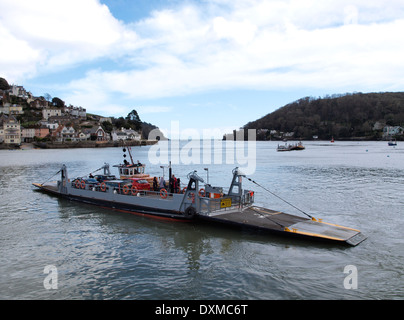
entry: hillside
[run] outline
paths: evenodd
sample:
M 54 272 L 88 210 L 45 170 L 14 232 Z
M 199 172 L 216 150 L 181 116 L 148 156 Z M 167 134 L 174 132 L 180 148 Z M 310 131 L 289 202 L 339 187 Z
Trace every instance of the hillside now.
M 404 126 L 404 92 L 386 92 L 384 93 L 359 93 L 327 96 L 322 98 L 305 97 L 289 104 L 255 121 L 250 122 L 242 128 L 247 129 L 257 129 L 257 140 L 268 140 L 274 137 L 273 129 L 277 131 L 276 137 L 281 137 L 278 132 L 294 132 L 293 139 L 312 139 L 314 135 L 321 139 L 329 139 L 333 137 L 337 139 L 359 139 L 380 140 L 382 136 L 384 126 Z M 400 135 L 397 139 L 403 138 Z
M 140 133 L 143 139 L 147 139 L 150 132 L 159 127 L 141 120 L 139 115 L 134 108 L 126 117 L 121 116 L 117 118 L 87 113 L 85 108 L 68 105 L 61 99 L 57 97 L 52 97 L 47 93 L 40 97 L 35 97 L 22 86 L 10 85 L 6 79 L 0 77 L 0 116 L 2 113 L 9 114 L 13 114 L 23 128 L 38 128 L 44 125 L 44 121 L 49 119 L 44 119 L 43 109 L 58 109 L 61 113 L 56 113 L 51 115 L 59 115 L 50 122 L 57 122 L 61 125 L 72 126 L 77 132 L 100 125 L 106 133 L 111 134 L 111 132 L 122 128 L 135 130 Z M 41 137 L 42 140 L 50 140 L 50 135 L 47 137 Z M 21 108 L 10 111 L 10 106 Z M 165 139 L 164 135 L 160 131 L 160 138 Z

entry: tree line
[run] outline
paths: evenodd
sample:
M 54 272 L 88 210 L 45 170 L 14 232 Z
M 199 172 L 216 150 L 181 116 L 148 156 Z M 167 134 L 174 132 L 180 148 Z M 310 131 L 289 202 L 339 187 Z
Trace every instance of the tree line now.
M 329 139 L 333 137 L 336 139 L 348 139 L 359 138 L 376 140 L 381 138 L 383 126 L 387 125 L 392 126 L 404 126 L 404 92 L 386 92 L 382 93 L 351 93 L 328 96 L 318 98 L 308 97 L 303 98 L 286 105 L 271 113 L 255 121 L 247 123 L 243 128 L 246 129 L 269 129 L 256 138 L 265 140 L 270 138 L 270 130 L 275 130 L 279 132 L 294 132 L 294 138 L 299 139 L 312 139 L 314 135 L 321 139 Z

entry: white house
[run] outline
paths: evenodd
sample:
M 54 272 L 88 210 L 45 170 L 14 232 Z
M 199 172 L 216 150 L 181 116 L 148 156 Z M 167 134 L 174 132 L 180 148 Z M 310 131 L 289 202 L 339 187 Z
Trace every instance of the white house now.
M 73 117 L 78 118 L 83 118 L 85 119 L 87 115 L 86 113 L 86 109 L 81 107 L 77 107 L 69 106 L 67 107 L 65 107 L 65 112 L 69 114 Z
M 75 137 L 75 129 L 72 127 L 67 127 L 65 125 L 61 131 L 62 136 L 64 140 L 69 139 L 73 140 Z
M 398 135 L 402 135 L 404 130 L 402 127 L 398 126 L 385 126 L 383 129 L 383 137 L 387 138 Z
M 52 136 L 57 139 L 55 140 L 58 141 L 65 141 L 66 139 L 70 140 L 74 140 L 76 139 L 75 134 L 76 136 L 76 132 L 74 128 L 72 127 L 67 127 L 63 125 L 62 125 L 52 132 Z
M 42 111 L 42 113 L 43 119 L 48 120 L 50 116 L 51 117 L 56 116 L 61 116 L 62 114 L 62 110 L 58 108 L 44 108 Z
M 11 85 L 10 88 L 9 94 L 15 96 L 20 97 L 26 99 L 28 98 L 28 94 L 26 90 L 25 90 L 23 86 Z

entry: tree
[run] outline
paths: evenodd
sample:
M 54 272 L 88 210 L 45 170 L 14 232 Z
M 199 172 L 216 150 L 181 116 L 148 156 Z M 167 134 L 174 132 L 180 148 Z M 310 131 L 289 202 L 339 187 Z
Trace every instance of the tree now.
M 115 120 L 115 124 L 116 128 L 121 129 L 122 127 L 126 127 L 126 122 L 124 118 L 123 117 L 119 117 L 119 118 Z
M 295 131 L 296 135 L 306 136 L 309 131 L 312 135 L 316 135 L 321 139 L 329 139 L 332 135 L 336 138 L 377 137 L 373 131 L 373 125 L 378 122 L 384 123 L 387 125 L 403 125 L 404 121 L 404 92 L 386 92 L 382 93 L 370 93 L 366 94 L 358 93 L 339 95 L 341 94 L 328 95 L 318 99 L 310 98 L 303 98 L 288 104 L 257 120 L 250 122 L 243 129 L 265 129 L 282 131 L 286 132 Z
M 140 118 L 136 110 L 134 108 L 127 116 L 125 119 L 130 121 L 141 122 Z
M 46 101 L 51 102 L 52 97 L 51 96 L 49 93 L 45 93 L 44 96 L 45 100 L 48 100 Z
M 3 90 L 8 90 L 10 87 L 6 79 L 0 77 L 0 89 Z
M 101 122 L 103 123 L 101 124 L 105 132 L 106 131 L 107 133 L 111 133 L 113 131 L 113 127 L 112 123 L 111 123 L 108 121 L 103 121 L 105 122 Z
M 65 102 L 59 98 L 58 97 L 54 97 L 52 100 L 52 104 L 57 107 L 61 108 L 65 107 Z
M 136 130 L 141 130 L 142 127 L 142 123 L 138 114 L 136 110 L 134 108 L 127 116 L 125 119 L 130 127 Z

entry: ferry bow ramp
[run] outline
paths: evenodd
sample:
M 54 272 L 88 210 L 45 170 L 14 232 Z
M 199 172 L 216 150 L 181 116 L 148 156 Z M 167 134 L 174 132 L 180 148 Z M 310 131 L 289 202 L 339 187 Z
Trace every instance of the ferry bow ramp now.
M 323 240 L 329 242 L 335 242 L 344 243 L 353 246 L 357 245 L 366 239 L 366 238 L 359 230 L 325 222 L 320 219 L 312 219 L 289 214 L 260 207 L 254 206 L 242 209 L 238 208 L 231 210 L 217 212 L 208 216 L 197 216 L 206 221 L 232 226 L 259 230 L 265 232 L 316 240 Z

